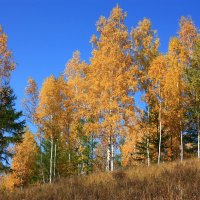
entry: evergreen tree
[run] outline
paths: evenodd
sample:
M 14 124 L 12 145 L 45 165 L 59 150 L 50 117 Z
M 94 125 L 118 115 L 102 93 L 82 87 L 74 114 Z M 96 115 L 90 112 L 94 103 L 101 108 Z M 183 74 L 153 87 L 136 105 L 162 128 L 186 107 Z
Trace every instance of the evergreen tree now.
M 21 119 L 22 115 L 22 111 L 16 111 L 15 107 L 15 103 L 16 97 L 13 93 L 13 91 L 8 84 L 3 87 L 0 88 L 0 171 L 2 171 L 9 168 L 9 159 L 12 155 L 12 154 L 11 150 L 10 152 L 8 147 L 12 144 L 20 142 L 22 137 L 25 121 Z

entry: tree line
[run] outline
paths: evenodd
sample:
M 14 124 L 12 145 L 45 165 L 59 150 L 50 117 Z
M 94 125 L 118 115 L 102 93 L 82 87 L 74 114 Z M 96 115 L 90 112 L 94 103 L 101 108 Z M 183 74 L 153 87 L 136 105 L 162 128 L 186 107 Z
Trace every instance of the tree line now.
M 0 112 L 0 143 L 1 169 L 6 174 L 4 180 L 6 187 L 23 187 L 32 183 L 42 183 L 51 182 L 57 178 L 78 175 L 82 175 L 100 171 L 111 171 L 125 167 L 144 164 L 148 165 L 152 164 L 194 157 L 200 158 L 200 124 L 200 37 L 198 29 L 190 17 L 181 17 L 177 36 L 171 37 L 169 43 L 168 50 L 165 54 L 159 51 L 160 42 L 156 31 L 152 27 L 151 21 L 145 18 L 129 32 L 125 24 L 126 14 L 118 5 L 111 12 L 108 18 L 101 16 L 96 24 L 97 30 L 97 35 L 93 35 L 90 41 L 92 45 L 92 56 L 89 62 L 82 61 L 79 51 L 74 52 L 72 57 L 68 62 L 64 71 L 58 78 L 52 75 L 45 79 L 40 90 L 33 78 L 29 78 L 23 102 L 24 113 L 26 120 L 37 128 L 37 132 L 33 134 L 28 127 L 24 128 L 25 122 L 21 120 L 22 113 L 15 111 L 13 101 L 16 99 L 8 85 L 10 72 L 14 70 L 14 65 L 11 52 L 7 50 L 7 37 L 1 28 L 0 35 L 0 110 L 5 108 L 5 112 Z M 10 166 L 4 161 L 8 156 L 13 156 L 10 170 L 4 170 Z M 145 106 L 135 103 L 139 95 Z M 9 145 L 16 142 L 14 146 Z M 8 106 L 3 105 L 7 102 Z

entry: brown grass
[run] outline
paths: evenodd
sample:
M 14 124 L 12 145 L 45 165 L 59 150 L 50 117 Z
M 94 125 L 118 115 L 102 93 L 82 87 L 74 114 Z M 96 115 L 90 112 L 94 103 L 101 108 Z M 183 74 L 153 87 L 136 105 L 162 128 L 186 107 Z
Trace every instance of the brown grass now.
M 149 200 L 151 199 L 160 200 L 164 199 L 169 200 L 191 200 L 200 199 L 200 161 L 194 160 L 189 160 L 182 163 L 177 162 L 152 166 L 148 167 L 144 166 L 137 167 L 122 171 L 118 171 L 111 173 L 100 173 L 87 176 L 77 177 L 60 180 L 52 184 L 48 184 L 39 186 L 33 186 L 20 191 L 19 189 L 12 192 L 4 191 L 0 192 L 0 199 L 5 200 L 66 200 L 118 200 L 134 199 L 139 200 Z

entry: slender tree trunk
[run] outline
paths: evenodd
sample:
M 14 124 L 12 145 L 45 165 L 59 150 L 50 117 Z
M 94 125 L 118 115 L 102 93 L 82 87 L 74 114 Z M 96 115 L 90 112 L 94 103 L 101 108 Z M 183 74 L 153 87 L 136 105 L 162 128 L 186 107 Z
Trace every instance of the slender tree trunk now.
M 110 171 L 113 171 L 114 169 L 114 147 L 112 139 L 112 136 L 110 136 L 110 154 L 111 152 L 110 161 Z
M 50 184 L 52 181 L 52 166 L 53 152 L 53 138 L 51 135 L 51 147 L 50 160 L 50 167 L 49 180 Z
M 81 156 L 80 150 L 81 148 L 80 147 L 81 145 L 80 145 L 80 139 L 78 134 L 78 152 L 77 152 L 77 155 L 79 160 Z M 80 175 L 81 174 L 81 164 L 82 164 L 82 160 L 81 160 L 81 163 L 80 163 L 80 160 L 78 161 L 78 175 Z M 82 158 L 81 158 L 82 159 Z
M 69 149 L 68 156 L 69 166 L 71 162 L 71 152 L 70 154 L 71 150 L 70 139 L 70 133 L 69 126 L 69 122 L 67 126 L 68 139 L 68 143 Z
M 171 141 L 171 162 L 173 159 L 173 138 L 172 134 L 170 135 Z
M 93 173 L 93 166 L 94 152 L 94 135 L 92 134 L 91 138 L 92 142 L 91 140 L 92 144 L 91 155 L 91 161 L 90 159 L 91 165 L 91 170 Z
M 181 163 L 183 160 L 183 140 L 182 127 L 181 114 L 179 113 L 180 127 L 180 157 Z M 177 88 L 179 92 L 178 95 L 178 109 L 181 109 L 180 104 L 180 97 L 179 99 L 180 95 L 180 91 L 179 84 L 180 78 L 179 76 L 179 81 L 177 83 Z
M 54 150 L 54 179 L 56 175 L 56 162 L 57 150 L 57 146 L 55 141 Z
M 162 124 L 160 119 L 159 126 L 159 148 L 158 161 L 158 166 L 160 164 L 161 154 L 161 149 L 162 135 Z
M 106 170 L 107 172 L 110 171 L 110 136 L 108 140 L 109 142 L 108 143 L 107 152 L 106 165 Z
M 69 151 L 68 155 L 69 165 L 71 162 L 71 155 Z
M 181 134 L 181 163 L 183 160 L 183 141 L 182 130 L 180 134 Z
M 84 172 L 83 171 L 84 165 L 83 161 L 83 157 L 82 150 L 80 154 L 81 158 L 80 168 L 80 172 L 81 176 Z
M 162 108 L 161 99 L 160 101 L 159 116 L 159 145 L 158 160 L 158 166 L 160 164 L 161 154 L 161 149 L 162 135 L 162 120 L 161 122 L 162 118 L 162 114 L 161 116 L 162 112 L 161 114 L 162 110 Z M 159 94 L 160 95 L 161 97 L 161 94 Z M 160 93 L 160 91 L 158 92 Z
M 150 165 L 150 156 L 149 143 L 149 135 L 150 137 L 149 130 L 149 123 L 150 119 L 149 121 L 150 116 L 149 105 L 147 109 L 148 109 L 148 120 L 147 133 L 147 163 L 149 167 Z
M 182 127 L 181 121 L 180 120 L 180 125 L 181 129 L 180 134 L 181 143 L 180 147 L 180 151 L 181 163 L 183 160 L 183 140 Z
M 71 155 L 69 151 L 68 155 L 69 165 L 71 162 Z
M 44 184 L 45 182 L 45 180 L 43 166 L 43 158 L 42 151 L 40 155 L 41 162 L 41 166 L 42 178 Z
M 42 137 L 40 134 L 40 162 L 41 174 L 43 183 L 45 183 L 45 180 L 43 166 L 43 160 L 42 147 Z
M 147 154 L 147 165 L 150 166 L 150 157 L 149 144 L 149 138 L 147 138 L 147 150 L 146 148 Z

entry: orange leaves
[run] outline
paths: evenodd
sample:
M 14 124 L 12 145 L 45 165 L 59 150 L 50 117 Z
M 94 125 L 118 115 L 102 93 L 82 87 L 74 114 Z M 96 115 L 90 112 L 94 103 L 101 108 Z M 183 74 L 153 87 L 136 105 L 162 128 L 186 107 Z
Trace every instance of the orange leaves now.
M 138 26 L 132 30 L 131 34 L 134 44 L 134 51 L 137 52 L 141 51 L 142 54 L 137 56 L 141 56 L 140 59 L 142 59 L 146 56 L 147 56 L 151 59 L 158 53 L 159 41 L 159 39 L 155 36 L 156 31 L 152 30 L 152 26 L 150 20 L 145 18 L 144 20 L 139 22 Z
M 64 99 L 64 95 L 62 91 L 61 90 L 63 83 L 64 85 L 63 77 L 60 77 L 56 80 L 54 76 L 51 76 L 45 80 L 39 95 L 39 103 L 36 111 L 36 115 L 44 130 L 46 130 L 46 137 L 50 137 L 51 136 L 56 137 L 60 129 L 61 124 L 59 123 L 62 119 L 63 109 Z
M 67 84 L 65 90 L 69 91 L 68 92 L 67 95 L 70 100 L 69 105 L 72 112 L 71 115 L 73 120 L 79 120 L 82 116 L 83 118 L 84 110 L 88 107 L 86 102 L 87 98 L 87 88 L 88 88 L 86 80 L 86 75 L 88 66 L 85 62 L 80 60 L 80 52 L 76 51 L 73 55 L 72 59 L 66 64 L 65 75 L 65 76 L 67 80 Z
M 149 83 L 148 78 L 148 72 L 150 65 L 154 58 L 158 55 L 159 39 L 156 35 L 156 31 L 152 30 L 152 26 L 151 21 L 145 18 L 144 20 L 139 22 L 138 26 L 131 31 L 131 35 L 133 42 L 133 63 L 137 66 L 136 77 L 137 75 L 139 81 L 138 84 L 142 90 L 147 91 Z
M 114 136 L 117 132 L 117 128 L 122 128 L 122 124 L 119 122 L 124 120 L 123 116 L 127 113 L 126 110 L 131 109 L 129 105 L 133 108 L 134 103 L 133 98 L 128 96 L 131 87 L 133 88 L 135 87 L 134 83 L 132 59 L 130 54 L 131 48 L 131 43 L 127 29 L 124 23 L 124 21 L 126 14 L 122 12 L 122 9 L 117 6 L 117 7 L 113 9 L 107 20 L 102 16 L 97 24 L 97 30 L 99 31 L 100 35 L 99 39 L 95 37 L 95 40 L 97 40 L 96 47 L 93 51 L 93 56 L 91 59 L 91 64 L 90 71 L 88 74 L 88 81 L 90 86 L 88 90 L 88 93 L 90 97 L 89 102 L 94 114 L 96 113 L 95 119 L 99 118 L 102 120 L 94 122 L 99 124 L 102 128 L 106 130 L 103 137 L 108 137 L 110 134 Z M 129 84 L 133 82 L 133 86 Z
M 159 52 L 159 48 L 160 42 L 155 30 L 152 29 L 152 24 L 150 20 L 146 18 L 139 22 L 137 27 L 129 33 L 124 21 L 127 15 L 117 5 L 111 12 L 108 18 L 101 16 L 96 25 L 99 36 L 92 35 L 91 39 L 92 47 L 92 56 L 89 64 L 81 60 L 79 51 L 74 52 L 72 57 L 67 64 L 63 77 L 56 78 L 51 76 L 45 80 L 39 95 L 39 103 L 36 111 L 36 115 L 47 138 L 52 136 L 56 137 L 63 133 L 67 135 L 67 143 L 66 147 L 70 150 L 77 146 L 82 152 L 84 147 L 80 142 L 80 136 L 92 136 L 94 140 L 99 142 L 100 149 L 106 145 L 115 143 L 118 138 L 125 138 L 124 144 L 121 148 L 125 166 L 132 158 L 131 154 L 136 150 L 136 144 L 138 141 L 142 143 L 142 147 L 145 152 L 144 159 L 148 156 L 149 146 L 154 150 L 150 153 L 155 160 L 156 156 L 158 135 L 163 136 L 162 146 L 166 145 L 170 146 L 169 138 L 175 140 L 173 144 L 178 144 L 178 136 L 184 124 L 182 120 L 186 111 L 188 85 L 185 78 L 185 68 L 190 66 L 190 57 L 194 42 L 197 36 L 197 30 L 190 19 L 182 18 L 180 22 L 180 26 L 179 37 L 175 37 L 170 40 L 168 52 L 164 55 Z M 136 92 L 143 93 L 143 99 L 148 109 L 136 107 L 134 99 Z M 37 89 L 34 81 L 30 79 L 28 88 L 26 89 L 27 94 L 35 94 Z M 1 40 L 3 44 L 6 44 L 7 37 L 2 36 Z
M 183 45 L 190 55 L 191 56 L 193 46 L 198 34 L 197 29 L 194 24 L 192 20 L 190 18 L 182 17 L 181 17 L 180 21 L 179 25 L 180 23 L 180 29 L 179 34 L 180 40 Z
M 126 16 L 126 13 L 123 12 L 121 8 L 117 5 L 115 8 L 114 7 L 111 13 L 111 18 L 114 20 L 118 21 L 122 21 L 122 23 Z
M 167 65 L 165 57 L 163 55 L 159 55 L 161 56 L 156 57 L 153 61 L 149 70 L 149 74 L 151 78 L 152 77 L 154 81 L 155 79 L 156 83 L 158 80 L 162 80 L 164 75 L 165 74 L 167 69 Z
M 23 187 L 23 186 L 27 185 L 30 180 L 31 175 L 32 175 L 35 168 L 36 154 L 38 150 L 37 147 L 33 134 L 27 129 L 25 133 L 23 141 L 15 147 L 15 155 L 12 162 L 12 168 L 13 172 L 12 173 L 8 178 L 7 183 L 7 187 L 19 186 Z
M 2 27 L 0 25 L 0 85 L 4 84 L 4 81 L 9 80 L 11 73 L 15 68 L 15 63 L 13 62 L 12 53 L 12 52 L 8 50 L 7 45 L 7 36 L 3 31 Z
M 37 89 L 38 91 L 36 83 L 32 78 L 29 78 L 28 81 L 28 86 L 27 86 L 25 91 L 27 95 L 28 93 L 28 95 L 31 94 L 37 94 Z
M 28 119 L 32 122 L 35 123 L 37 122 L 36 111 L 37 106 L 38 102 L 38 88 L 36 82 L 31 78 L 28 79 L 28 84 L 25 90 L 25 94 L 26 96 L 22 103 L 23 106 L 25 110 L 25 114 L 27 118 Z

